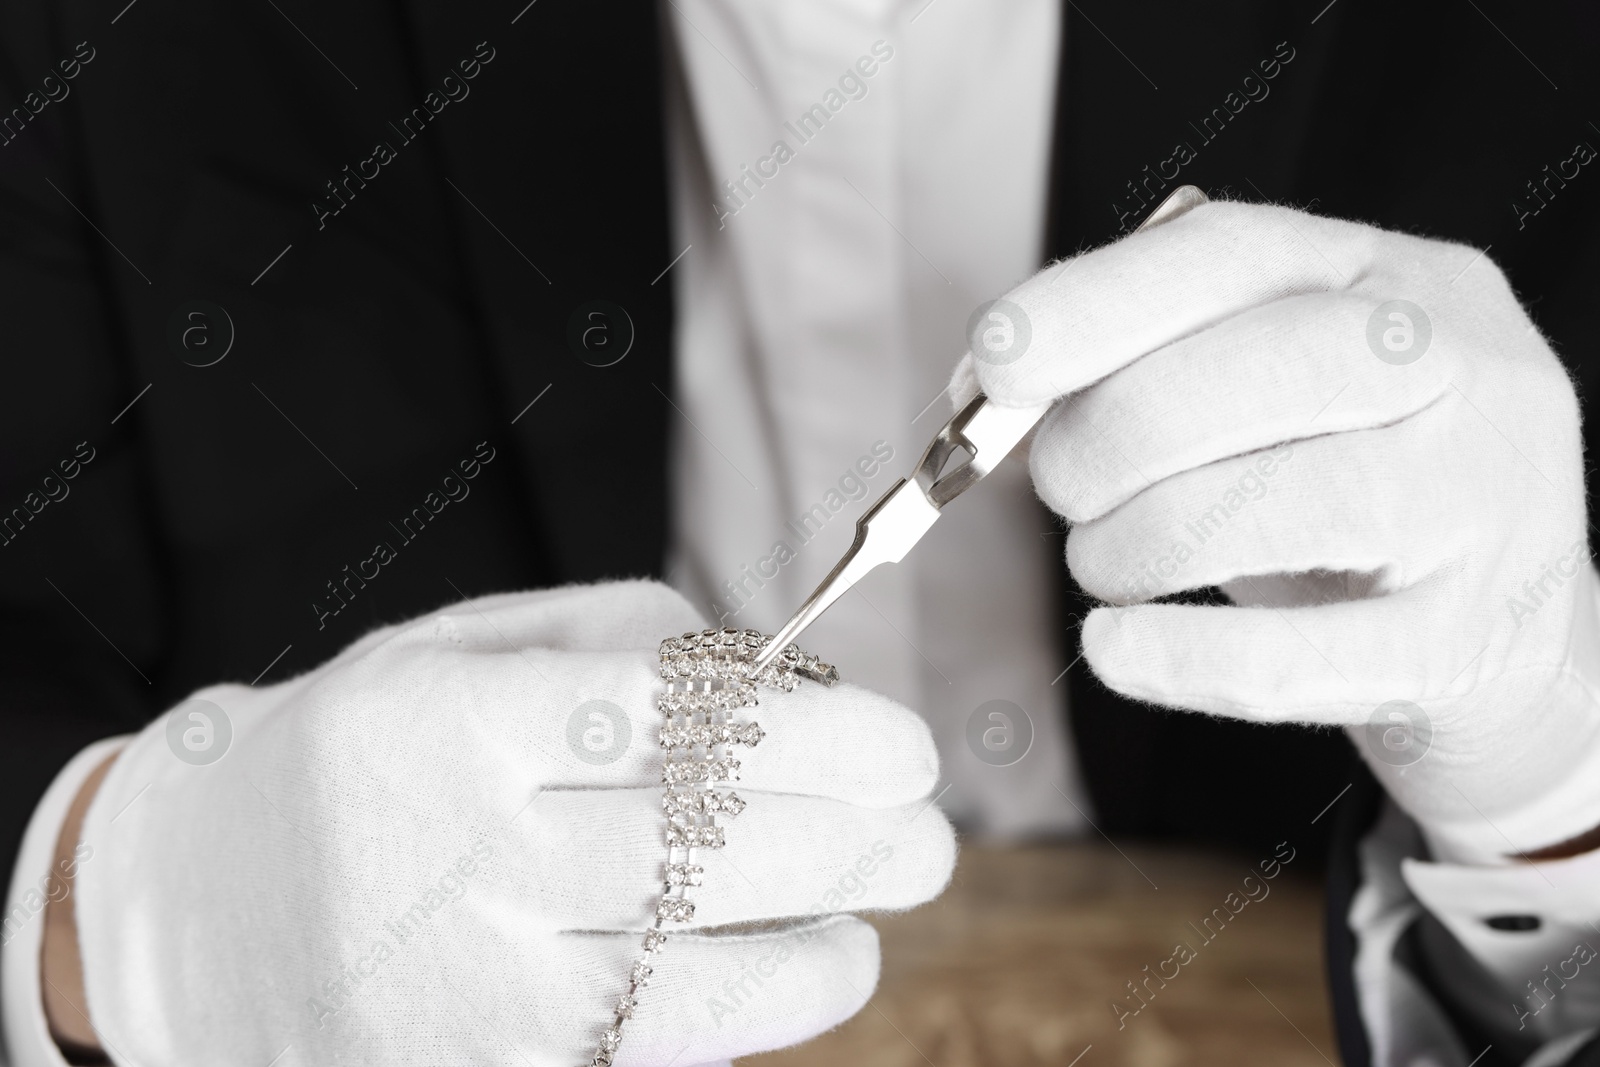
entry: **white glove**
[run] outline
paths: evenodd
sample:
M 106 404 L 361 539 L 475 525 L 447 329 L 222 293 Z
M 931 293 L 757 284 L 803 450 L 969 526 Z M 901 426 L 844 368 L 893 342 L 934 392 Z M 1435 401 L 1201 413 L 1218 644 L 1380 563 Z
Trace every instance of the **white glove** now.
M 89 1014 L 118 1065 L 560 1064 L 586 1063 L 618 1000 L 660 888 L 665 851 L 660 776 L 657 642 L 702 624 L 687 602 L 661 585 L 632 582 L 485 598 L 369 635 L 311 674 L 259 691 L 232 685 L 206 689 L 137 736 L 117 760 L 90 807 L 83 834 L 95 858 L 80 869 L 77 905 Z M 694 927 L 793 918 L 761 929 L 688 934 L 674 924 L 616 1060 L 623 1064 L 691 1064 L 788 1045 L 834 1026 L 858 1010 L 874 990 L 879 963 L 876 933 L 843 909 L 905 908 L 933 897 L 949 877 L 955 845 L 947 821 L 924 800 L 938 776 L 935 750 L 920 718 L 886 699 L 854 687 L 804 684 L 791 694 L 764 690 L 752 714 L 768 732 L 758 747 L 740 751 L 746 810 L 728 824 L 725 850 L 696 852 L 706 870 Z M 195 766 L 175 756 L 190 728 L 190 747 L 206 751 L 205 723 L 188 718 L 199 699 L 223 708 L 233 731 L 223 759 Z M 627 714 L 624 723 L 572 713 L 588 701 L 609 701 Z
M 953 386 L 1013 406 L 1067 396 L 1044 420 L 1031 446 L 1031 472 L 1041 498 L 1072 524 L 1066 561 L 1086 590 L 1115 605 L 1090 612 L 1081 630 L 1087 661 L 1109 686 L 1136 699 L 1255 721 L 1344 724 L 1393 797 L 1421 823 L 1438 858 L 1484 863 L 1572 838 L 1600 824 L 1600 629 L 1588 552 L 1578 409 L 1568 377 L 1490 259 L 1473 249 L 1269 206 L 1214 202 L 1159 227 L 1047 269 L 1012 292 L 998 309 L 1018 322 L 977 339 Z M 1220 585 L 1237 607 L 1147 603 L 1164 594 Z

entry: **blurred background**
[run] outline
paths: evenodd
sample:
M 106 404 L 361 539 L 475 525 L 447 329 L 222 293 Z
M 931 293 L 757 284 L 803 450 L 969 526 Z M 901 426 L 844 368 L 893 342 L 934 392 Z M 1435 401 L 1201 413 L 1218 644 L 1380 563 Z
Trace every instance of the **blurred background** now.
M 1255 860 L 1177 846 L 1127 845 L 1122 849 L 1098 842 L 1008 847 L 972 844 L 964 849 L 951 887 L 942 898 L 909 914 L 868 916 L 882 936 L 885 969 L 872 1003 L 841 1027 L 803 1046 L 738 1061 L 745 1067 L 836 1067 L 839 1063 L 895 1067 L 1018 1067 L 1037 1064 L 1127 1067 L 1232 1067 L 1243 1064 L 1308 1067 L 1338 1063 L 1323 976 L 1320 881 L 1314 873 L 1285 868 L 1265 898 L 1247 906 L 1206 944 L 1193 928 L 1238 887 Z M 1170 957 L 1179 940 L 1194 946 L 1197 955 L 1137 1013 L 1119 1023 L 1112 1002 L 1130 1003 L 1126 985 Z

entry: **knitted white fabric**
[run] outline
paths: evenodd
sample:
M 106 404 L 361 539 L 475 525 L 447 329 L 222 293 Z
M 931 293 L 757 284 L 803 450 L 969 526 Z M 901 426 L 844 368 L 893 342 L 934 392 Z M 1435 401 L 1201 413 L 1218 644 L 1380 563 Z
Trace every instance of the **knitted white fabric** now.
M 224 710 L 234 734 L 222 759 L 198 766 L 176 756 L 166 719 L 206 707 L 188 701 L 138 735 L 118 759 L 91 806 L 83 835 L 95 858 L 80 870 L 77 903 L 90 1016 L 118 1065 L 560 1064 L 584 1063 L 615 1004 L 660 891 L 664 858 L 657 642 L 703 624 L 684 600 L 660 584 L 631 582 L 484 598 L 368 635 L 317 671 L 266 689 L 222 685 L 194 694 Z M 924 800 L 938 776 L 935 749 L 918 715 L 860 688 L 803 683 L 794 693 L 763 692 L 753 712 L 768 736 L 741 755 L 747 810 L 727 823 L 727 848 L 696 853 L 706 870 L 693 932 L 671 931 L 618 1058 L 618 1065 L 699 1063 L 792 1044 L 842 1022 L 872 995 L 880 965 L 875 931 L 844 911 L 908 907 L 933 897 L 949 878 L 955 848 L 948 822 Z M 582 712 L 593 701 L 610 701 L 628 720 Z
M 1040 497 L 1073 524 L 1065 554 L 1074 576 L 1091 592 L 1116 606 L 1093 610 L 1082 625 L 1086 660 L 1118 692 L 1160 704 L 1253 720 L 1343 724 L 1396 800 L 1421 823 L 1438 858 L 1483 864 L 1561 841 L 1600 825 L 1600 612 L 1588 550 L 1578 408 L 1566 374 L 1493 263 L 1477 250 L 1271 206 L 1216 202 L 1156 228 L 1048 268 L 1006 297 L 1031 326 L 1025 351 L 976 346 L 958 370 L 951 391 L 1016 405 L 1061 397 L 1031 443 L 1031 470 Z M 1217 585 L 1237 606 L 1151 604 L 1159 596 Z

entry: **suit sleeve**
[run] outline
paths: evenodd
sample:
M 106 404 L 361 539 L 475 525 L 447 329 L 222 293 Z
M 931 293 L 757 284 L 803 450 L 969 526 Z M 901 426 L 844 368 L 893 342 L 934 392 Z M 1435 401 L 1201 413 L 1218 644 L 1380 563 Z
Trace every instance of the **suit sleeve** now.
M 139 405 L 117 416 L 144 384 L 129 376 L 120 341 L 125 330 L 111 278 L 114 236 L 97 233 L 93 221 L 109 175 L 96 174 L 80 137 L 75 111 L 85 94 L 115 92 L 105 18 L 74 26 L 76 4 L 25 4 L 0 10 L 0 223 L 0 328 L 7 357 L 0 366 L 0 718 L 7 742 L 0 746 L 0 852 L 10 866 L 31 811 L 53 777 L 72 755 L 94 740 L 135 727 L 159 710 L 155 680 L 166 629 L 160 595 L 159 564 L 137 438 Z

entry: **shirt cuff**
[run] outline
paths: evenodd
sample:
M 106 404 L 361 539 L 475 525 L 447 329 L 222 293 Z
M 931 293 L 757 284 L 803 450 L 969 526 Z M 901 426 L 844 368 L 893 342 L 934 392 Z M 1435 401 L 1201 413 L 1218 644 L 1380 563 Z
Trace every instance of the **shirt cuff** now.
M 1499 1021 L 1520 1032 L 1548 1041 L 1600 1024 L 1600 851 L 1568 858 L 1500 867 L 1477 867 L 1404 858 L 1399 866 L 1405 883 L 1418 902 L 1446 927 L 1459 945 L 1482 965 L 1497 987 Z
M 121 736 L 96 741 L 75 755 L 52 781 L 30 818 L 12 874 L 3 922 L 3 946 L 0 950 L 0 1018 L 3 1022 L 4 1049 L 10 1067 L 67 1067 L 67 1063 L 51 1037 L 43 1009 L 40 958 L 46 903 L 63 895 L 64 883 L 52 868 L 59 835 L 69 808 L 88 777 L 102 762 L 125 745 L 131 737 Z M 91 852 L 78 859 L 79 864 L 93 862 Z

